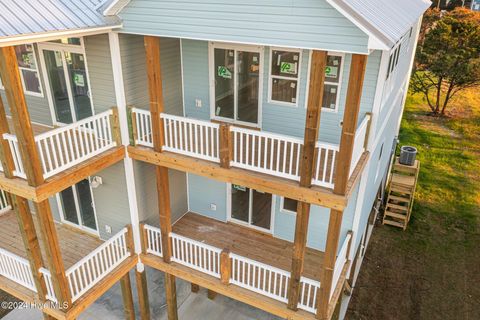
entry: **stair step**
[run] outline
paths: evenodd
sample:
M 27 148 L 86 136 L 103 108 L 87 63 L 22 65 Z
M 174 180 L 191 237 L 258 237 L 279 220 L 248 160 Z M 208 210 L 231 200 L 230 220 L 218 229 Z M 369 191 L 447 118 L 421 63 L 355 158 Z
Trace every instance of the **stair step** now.
M 407 193 L 411 194 L 412 193 L 414 188 L 412 187 L 406 187 L 401 185 L 397 185 L 393 183 L 392 182 L 390 189 L 392 191 L 398 192 Z
M 387 203 L 387 208 L 389 207 L 395 209 L 405 211 L 407 212 L 408 210 L 408 206 L 400 205 L 389 203 Z
M 403 223 L 401 223 L 394 221 L 389 220 L 385 220 L 384 219 L 383 224 L 386 224 L 402 228 L 403 230 L 405 226 Z
M 393 200 L 403 202 L 409 203 L 410 202 L 410 198 L 409 197 L 405 197 L 397 196 L 390 194 L 388 197 L 389 201 L 390 199 Z
M 399 219 L 406 220 L 407 218 L 407 216 L 402 214 L 396 213 L 389 211 L 385 211 L 385 216 L 387 216 Z

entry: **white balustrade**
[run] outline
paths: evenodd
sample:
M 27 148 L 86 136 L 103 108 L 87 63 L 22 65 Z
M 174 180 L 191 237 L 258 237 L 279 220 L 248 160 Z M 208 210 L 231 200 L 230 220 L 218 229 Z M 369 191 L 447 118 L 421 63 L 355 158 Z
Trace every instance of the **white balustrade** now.
M 81 162 L 93 157 L 117 145 L 114 140 L 111 128 L 110 117 L 114 111 L 110 110 L 90 117 L 56 129 L 35 136 L 35 141 L 39 152 L 44 178 L 50 177 Z
M 50 177 L 60 172 L 72 167 L 109 149 L 116 145 L 113 136 L 110 120 L 110 116 L 114 112 L 111 110 L 92 116 L 68 125 L 57 128 L 35 136 L 35 140 L 41 163 L 44 178 Z M 18 144 L 17 136 L 10 134 L 4 134 L 3 137 L 8 141 L 12 154 L 15 167 L 13 174 L 18 177 L 26 178 Z
M 158 228 L 147 225 L 143 225 L 146 233 L 147 242 L 146 240 L 146 247 L 147 245 L 146 252 L 157 256 L 162 257 L 162 247 L 161 230 Z
M 11 205 L 9 203 L 8 197 L 6 192 L 4 190 L 0 189 L 0 215 L 12 209 Z
M 170 233 L 170 237 L 172 238 L 172 245 L 173 249 L 172 256 L 172 261 L 176 262 L 220 279 L 220 255 L 222 251 L 221 249 L 181 236 L 174 233 Z
M 353 150 L 352 155 L 352 159 L 349 176 L 352 174 L 361 157 L 365 150 L 364 144 L 367 138 L 367 131 L 369 123 L 371 116 L 367 114 L 359 126 L 356 131 Z
M 267 132 L 235 127 L 231 126 L 231 130 L 233 137 L 233 158 L 231 162 L 232 166 L 281 177 L 295 180 L 299 180 L 300 160 L 303 141 L 296 138 Z
M 184 117 L 176 116 L 163 113 L 160 115 L 164 122 L 164 130 L 165 144 L 163 150 L 181 154 L 215 162 L 219 162 L 219 124 L 206 121 L 197 120 Z
M 298 308 L 302 309 L 309 312 L 316 313 L 317 309 L 317 297 L 319 292 L 320 286 L 320 282 L 316 281 L 303 277 L 302 277 L 300 281 L 301 289 L 300 294 L 300 298 L 298 304 Z
M 17 283 L 31 290 L 36 292 L 36 289 L 31 268 L 29 261 L 6 250 L 0 248 L 0 274 L 5 277 L 12 281 Z
M 348 260 L 348 250 L 350 241 L 352 236 L 351 233 L 348 233 L 342 246 L 337 256 L 337 257 L 334 268 L 334 272 L 332 281 L 332 285 L 330 294 L 330 298 L 331 298 L 335 290 L 342 272 L 344 267 Z
M 131 108 L 132 117 L 134 117 L 135 125 L 133 129 L 135 130 L 135 144 L 149 147 L 153 147 L 152 128 L 150 111 L 136 108 Z
M 337 156 L 339 150 L 339 146 L 322 142 L 317 142 L 316 147 L 317 147 L 316 162 L 314 174 L 312 181 L 312 184 L 329 188 L 334 188 L 334 179 L 335 167 Z
M 14 164 L 14 169 L 13 174 L 18 177 L 25 178 L 26 178 L 26 173 L 25 173 L 19 147 L 17 138 L 15 135 L 9 134 L 3 134 L 3 138 L 8 141 L 9 145 L 11 151 Z
M 282 302 L 288 302 L 288 296 L 287 294 L 290 277 L 290 273 L 286 271 L 231 253 L 230 254 L 232 261 L 232 270 L 230 282 L 231 283 Z
M 46 286 L 47 291 L 46 296 L 47 299 L 54 302 L 58 302 L 57 301 L 54 290 L 53 285 L 51 274 L 48 269 L 42 268 L 41 267 L 40 271 L 43 275 L 43 276 Z
M 127 228 L 124 228 L 114 236 L 93 251 L 66 271 L 66 273 L 72 298 L 72 302 L 76 301 L 83 294 L 90 289 L 131 255 L 127 246 Z

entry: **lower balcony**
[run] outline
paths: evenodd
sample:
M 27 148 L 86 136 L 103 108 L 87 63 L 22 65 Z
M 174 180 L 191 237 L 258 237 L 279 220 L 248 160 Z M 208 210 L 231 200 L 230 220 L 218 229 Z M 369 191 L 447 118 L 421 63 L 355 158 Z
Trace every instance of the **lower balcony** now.
M 132 268 L 137 261 L 137 257 L 133 255 L 133 249 L 130 244 L 133 239 L 129 228 L 125 228 L 108 240 L 103 241 L 94 236 L 62 224 L 55 224 L 65 269 L 66 276 L 73 305 L 69 310 L 70 316 L 53 311 L 54 316 L 72 318 L 84 309 L 84 300 L 94 301 L 89 295 L 98 296 L 102 294 L 122 276 Z M 37 292 L 31 268 L 18 224 L 15 212 L 7 205 L 0 216 L 0 223 L 2 227 L 2 233 L 0 237 L 0 289 L 6 291 L 24 301 L 32 302 L 38 299 Z M 42 268 L 41 273 L 43 274 L 47 290 L 46 298 L 51 301 L 57 301 L 53 287 L 51 274 L 46 268 Z M 44 263 L 46 255 L 43 249 L 43 240 L 40 235 L 39 239 Z M 34 218 L 35 226 L 38 234 L 39 226 L 35 215 Z M 7 198 L 0 197 L 0 203 L 7 204 L 2 200 Z
M 162 251 L 160 229 L 147 225 L 143 225 L 144 254 L 142 261 L 150 266 L 175 275 L 186 280 L 202 285 L 204 280 L 207 288 L 258 307 L 282 317 L 294 319 L 313 319 L 316 312 L 320 285 L 320 275 L 324 252 L 307 248 L 298 307 L 301 310 L 297 312 L 287 309 L 288 293 L 293 243 L 231 223 L 225 223 L 189 212 L 174 224 L 170 235 L 172 242 L 172 263 L 166 264 L 161 261 Z M 332 304 L 337 299 L 343 285 L 349 263 L 347 259 L 348 248 L 351 236 L 348 235 L 340 250 L 335 268 L 331 297 Z M 181 273 L 184 267 L 189 268 L 192 272 Z

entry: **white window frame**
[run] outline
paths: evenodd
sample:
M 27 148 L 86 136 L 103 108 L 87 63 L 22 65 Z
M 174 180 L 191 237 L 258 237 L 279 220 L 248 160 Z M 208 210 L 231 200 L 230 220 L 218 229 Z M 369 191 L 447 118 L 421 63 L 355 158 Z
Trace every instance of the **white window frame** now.
M 34 44 L 32 43 L 26 43 L 21 45 L 30 45 L 32 49 L 33 55 L 34 60 L 36 68 L 32 68 L 20 67 L 18 64 L 18 58 L 17 61 L 17 65 L 22 83 L 22 87 L 25 95 L 27 95 L 44 98 L 44 93 L 41 76 L 40 74 L 40 70 L 37 58 L 37 52 Z M 31 72 L 35 72 L 37 76 L 39 82 L 39 86 L 40 92 L 28 91 L 26 88 L 25 82 L 22 70 L 26 70 Z M 0 89 L 4 90 L 5 89 L 1 79 L 0 80 Z
M 267 229 L 253 225 L 251 223 L 253 204 L 253 189 L 248 187 L 245 188 L 249 188 L 249 212 L 248 214 L 249 218 L 249 222 L 245 222 L 232 217 L 232 192 L 231 194 L 232 187 L 232 183 L 226 183 L 227 213 L 227 221 L 243 226 L 248 227 L 261 232 L 268 234 L 274 234 L 275 219 L 276 197 L 274 194 L 271 194 L 272 197 L 271 210 L 270 229 Z
M 343 73 L 345 62 L 345 53 L 339 52 L 330 51 L 326 54 L 329 56 L 337 56 L 342 57 L 341 63 L 339 71 L 340 76 L 339 77 L 338 83 L 331 82 L 327 81 L 324 81 L 324 84 L 337 85 L 337 89 L 336 104 L 335 109 L 327 108 L 322 106 L 322 112 L 338 113 L 340 100 L 340 95 L 342 87 L 343 77 Z M 305 99 L 305 103 L 304 107 L 307 108 L 308 103 L 309 87 L 311 67 L 312 55 L 313 51 L 310 49 L 309 56 L 308 68 L 307 81 Z
M 284 213 L 296 215 L 297 213 L 296 211 L 292 211 L 284 208 L 284 201 L 285 197 L 281 196 L 280 197 L 280 211 Z
M 301 75 L 302 58 L 303 50 L 299 49 L 276 47 L 270 47 L 269 57 L 268 90 L 268 103 L 273 104 L 292 107 L 298 107 L 299 95 L 300 95 Z M 292 77 L 280 76 L 276 75 L 272 75 L 272 58 L 274 49 L 276 51 L 281 51 L 297 53 L 299 54 L 298 67 L 297 78 Z M 297 80 L 296 91 L 296 103 L 276 100 L 272 99 L 272 78 L 286 80 Z
M 43 79 L 47 90 L 47 97 L 49 105 L 51 115 L 52 123 L 57 126 L 62 126 L 66 124 L 57 121 L 55 108 L 47 70 L 43 50 L 62 51 L 67 51 L 72 53 L 81 54 L 84 56 L 84 60 L 86 75 L 89 86 L 89 95 L 92 111 L 92 115 L 95 115 L 95 108 L 93 98 L 92 83 L 90 79 L 90 75 L 88 67 L 88 61 L 85 49 L 84 38 L 80 36 L 80 45 L 69 44 L 50 42 L 43 42 L 38 44 L 39 55 L 40 59 L 40 63 L 43 75 Z M 67 88 L 71 88 L 70 83 L 69 77 L 66 77 L 67 84 Z M 74 110 L 72 108 L 72 119 L 76 122 Z M 64 70 L 68 70 L 65 64 L 64 66 Z
M 243 45 L 219 42 L 209 42 L 208 53 L 209 67 L 210 99 L 210 119 L 235 124 L 261 129 L 262 125 L 262 113 L 263 91 L 264 63 L 264 47 L 262 46 Z M 234 118 L 232 119 L 216 116 L 215 111 L 215 81 L 214 58 L 214 49 L 216 48 L 230 50 L 235 50 L 234 69 L 236 70 L 237 63 L 236 54 L 237 51 L 242 51 L 259 52 L 259 79 L 258 102 L 258 115 L 256 124 L 237 120 L 238 104 L 237 98 L 238 96 L 238 73 L 234 71 Z

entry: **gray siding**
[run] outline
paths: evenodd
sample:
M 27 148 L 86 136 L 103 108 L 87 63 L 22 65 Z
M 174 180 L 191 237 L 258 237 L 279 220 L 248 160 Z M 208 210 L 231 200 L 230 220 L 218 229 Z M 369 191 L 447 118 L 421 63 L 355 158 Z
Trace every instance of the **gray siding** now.
M 186 116 L 205 120 L 210 120 L 209 72 L 208 59 L 208 41 L 182 40 L 183 69 L 185 112 Z M 306 113 L 306 90 L 308 78 L 309 50 L 303 50 L 301 67 L 300 68 L 299 98 L 298 107 L 286 106 L 268 102 L 268 93 L 270 48 L 266 47 L 264 51 L 264 64 L 263 68 L 264 74 L 262 96 L 262 130 L 303 138 Z M 342 82 L 340 90 L 337 112 L 323 111 L 321 116 L 320 133 L 319 139 L 326 142 L 339 143 L 341 131 L 340 125 L 343 118 L 351 59 L 351 54 L 346 54 L 344 59 L 342 75 Z M 381 57 L 381 51 L 376 51 L 368 56 L 367 68 L 362 96 L 359 121 L 363 120 L 365 113 L 372 111 Z M 202 107 L 195 107 L 195 99 L 202 100 Z
M 84 38 L 85 46 L 85 50 L 88 70 L 92 96 L 95 113 L 99 113 L 107 110 L 116 105 L 116 101 L 113 77 L 112 65 L 110 52 L 108 34 L 103 34 L 101 35 L 89 36 Z
M 157 1 L 139 0 L 133 0 L 119 13 L 123 21 L 123 31 L 128 33 L 149 34 L 160 36 L 220 41 L 263 44 L 269 45 L 368 53 L 368 36 L 331 6 L 324 0 L 278 0 L 258 1 L 252 0 L 232 2 L 224 0 L 204 1 L 190 1 L 186 0 L 174 1 L 161 0 Z
M 123 34 L 121 34 L 120 39 L 122 66 L 127 104 L 144 109 L 149 109 L 148 82 L 147 77 L 143 36 Z M 160 43 L 160 56 L 162 68 L 163 89 L 165 108 L 166 113 L 178 115 L 183 115 L 183 106 L 182 89 L 181 70 L 180 39 L 161 38 Z
M 155 166 L 138 161 L 135 161 L 134 164 L 136 189 L 137 193 L 137 199 L 139 210 L 139 220 L 152 225 L 159 225 L 159 213 L 157 191 L 155 170 Z M 170 196 L 170 203 L 172 218 L 172 224 L 188 211 L 186 173 L 174 170 L 169 170 Z

